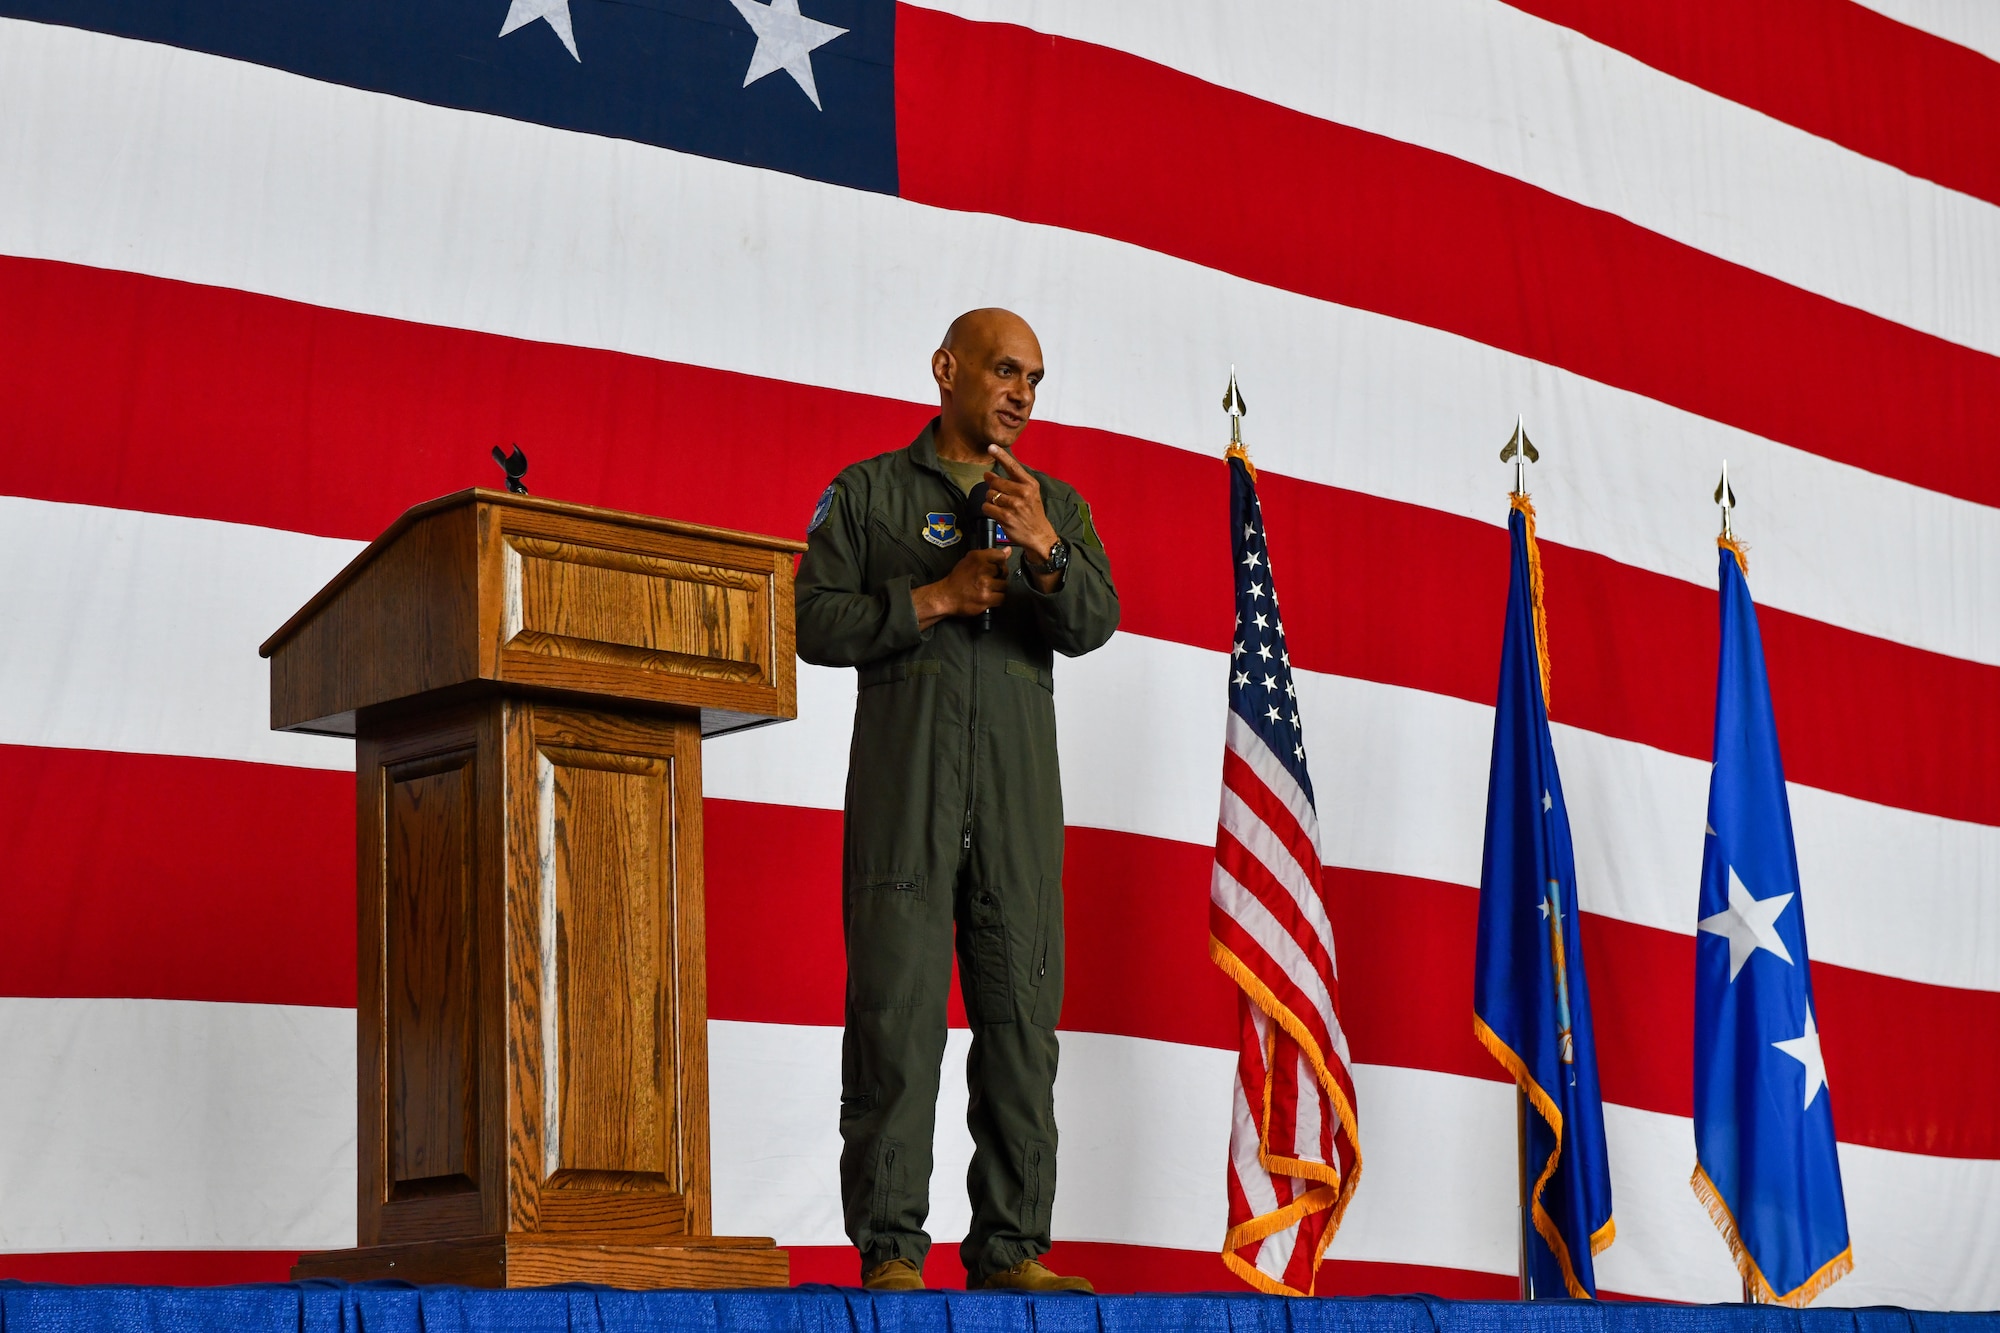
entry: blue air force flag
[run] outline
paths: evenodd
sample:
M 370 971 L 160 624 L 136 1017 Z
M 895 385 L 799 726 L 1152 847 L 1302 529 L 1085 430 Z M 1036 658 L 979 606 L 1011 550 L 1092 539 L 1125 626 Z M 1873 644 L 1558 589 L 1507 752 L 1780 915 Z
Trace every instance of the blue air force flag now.
M 1721 640 L 1712 772 L 1697 919 L 1694 1054 L 1694 1121 L 1698 1159 L 1692 1185 L 1727 1240 L 1739 1270 L 1761 1300 L 1802 1306 L 1851 1269 L 1851 1254 L 1825 1065 L 1821 1056 L 1793 834 L 1755 609 L 1736 552 L 1726 547 L 1720 557 Z
M 1530 1299 L 1595 1296 L 1593 1256 L 1613 1241 L 1615 1231 L 1590 1009 L 1580 934 L 1571 837 L 1546 711 L 1537 553 L 1532 509 L 1521 495 L 1510 518 L 1512 559 L 1492 753 L 1479 909 L 1474 1001 L 1474 1034 L 1512 1075 L 1525 1097 L 1525 1172 L 1531 1188 L 1524 1238 Z

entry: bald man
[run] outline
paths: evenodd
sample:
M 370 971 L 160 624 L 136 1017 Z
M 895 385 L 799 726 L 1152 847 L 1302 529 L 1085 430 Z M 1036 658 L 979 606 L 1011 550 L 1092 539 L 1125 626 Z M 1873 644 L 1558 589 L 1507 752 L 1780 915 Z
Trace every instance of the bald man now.
M 872 1290 L 921 1289 L 933 1139 L 954 947 L 972 1039 L 968 1062 L 971 1228 L 960 1249 L 970 1288 L 1091 1291 L 1084 1279 L 1057 1276 L 1038 1261 L 1049 1248 L 1057 1143 L 1053 1098 L 1063 977 L 1062 895 L 1063 819 L 1053 703 L 1053 654 L 1076 656 L 1102 646 L 1118 625 L 1119 603 L 1088 506 L 1069 485 L 1021 465 L 1010 450 L 1030 419 L 1044 370 L 1038 339 L 1018 315 L 992 308 L 960 315 L 931 359 L 940 412 L 907 447 L 846 467 L 816 507 L 797 581 L 797 652 L 812 664 L 857 668 L 859 689 L 845 801 L 842 908 L 848 971 L 842 1065 L 841 1180 L 846 1227 Z M 986 517 L 996 520 L 1011 544 L 994 550 L 973 549 Z M 976 513 L 968 496 L 983 481 L 989 498 Z

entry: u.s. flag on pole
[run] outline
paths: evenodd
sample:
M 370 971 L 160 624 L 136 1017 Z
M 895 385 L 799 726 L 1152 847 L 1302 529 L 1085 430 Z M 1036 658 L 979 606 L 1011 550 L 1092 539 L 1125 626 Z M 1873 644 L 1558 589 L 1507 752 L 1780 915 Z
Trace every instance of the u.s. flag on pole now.
M 1319 830 L 1296 696 L 1253 472 L 1238 446 L 1229 456 L 1236 627 L 1231 659 L 1222 792 L 1211 893 L 1211 955 L 1239 987 L 1240 1046 L 1232 1106 L 1224 1263 L 1253 1286 L 1276 1294 L 1312 1294 L 1319 1265 L 1360 1176 L 1355 1098 L 1340 1015 L 1334 936 L 1321 888 Z

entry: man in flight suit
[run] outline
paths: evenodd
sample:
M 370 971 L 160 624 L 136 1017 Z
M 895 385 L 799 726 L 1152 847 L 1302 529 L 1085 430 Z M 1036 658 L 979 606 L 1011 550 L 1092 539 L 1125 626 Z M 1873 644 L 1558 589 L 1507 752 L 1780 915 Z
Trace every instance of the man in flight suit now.
M 1030 418 L 1043 369 L 1040 345 L 1025 321 L 1004 310 L 974 310 L 954 321 L 932 360 L 940 411 L 909 446 L 847 467 L 827 489 L 814 514 L 797 580 L 797 652 L 810 663 L 858 668 L 858 696 L 844 811 L 843 918 L 848 972 L 842 1068 L 840 1177 L 846 1226 L 871 1289 L 921 1289 L 934 1125 L 954 946 L 972 1039 L 968 1062 L 971 1230 L 960 1248 L 970 1287 L 1090 1291 L 1084 1279 L 1056 1276 L 1038 1261 L 1049 1248 L 1057 1143 L 1053 1098 L 1063 977 L 1062 895 L 1063 820 L 1052 688 L 1053 653 L 1075 656 L 1102 646 L 1118 625 L 1119 603 L 1088 506 L 1068 484 L 1020 465 L 1009 450 Z M 986 517 L 995 518 L 1012 546 L 973 550 Z M 982 480 L 990 487 L 982 514 L 972 511 L 967 493 Z

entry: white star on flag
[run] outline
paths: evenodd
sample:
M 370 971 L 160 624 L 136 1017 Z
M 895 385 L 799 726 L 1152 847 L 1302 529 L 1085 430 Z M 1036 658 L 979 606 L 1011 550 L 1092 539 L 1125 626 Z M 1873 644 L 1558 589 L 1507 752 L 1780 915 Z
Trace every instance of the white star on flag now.
M 1759 900 L 1752 897 L 1731 866 L 1728 870 L 1728 906 L 1724 911 L 1698 921 L 1698 931 L 1727 937 L 1730 949 L 1729 979 L 1733 982 L 1753 952 L 1760 948 L 1773 953 L 1788 964 L 1793 963 L 1785 944 L 1775 928 L 1775 921 L 1794 896 L 1789 893 Z
M 754 0 L 730 0 L 733 6 L 755 34 L 758 41 L 742 85 L 746 87 L 780 68 L 789 74 L 817 109 L 822 109 L 811 62 L 811 52 L 849 30 L 801 16 L 797 0 L 770 0 L 769 5 Z
M 1827 1085 L 1826 1072 L 1814 1015 L 1808 1009 L 1803 1035 L 1797 1038 L 1772 1042 L 1772 1046 L 1804 1065 L 1804 1098 L 1801 1109 L 1809 1109 L 1817 1093 Z
M 580 57 L 573 33 L 568 0 L 511 0 L 510 7 L 499 34 L 503 37 L 524 26 L 538 20 L 545 20 L 572 56 L 580 63 Z

